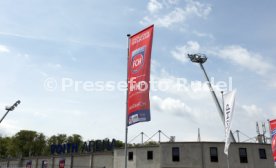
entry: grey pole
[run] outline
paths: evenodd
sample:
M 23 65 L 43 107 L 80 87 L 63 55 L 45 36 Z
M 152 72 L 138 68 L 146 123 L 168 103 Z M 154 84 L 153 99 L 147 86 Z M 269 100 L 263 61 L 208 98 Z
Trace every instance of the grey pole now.
M 159 136 L 159 144 L 161 141 L 161 130 L 158 130 Z
M 271 130 L 270 121 L 268 118 L 267 120 L 269 127 L 270 141 L 271 145 L 272 143 L 272 134 Z
M 128 149 L 127 151 L 128 135 L 128 88 L 127 86 L 126 96 L 126 118 L 125 133 L 125 168 L 127 168 L 127 153 Z M 127 55 L 127 84 L 128 86 L 128 75 L 129 75 L 128 71 L 128 67 L 129 53 L 129 48 L 130 36 L 132 35 L 128 34 L 127 33 L 128 40 Z
M 144 132 L 141 132 L 141 144 L 143 144 L 143 138 Z
M 201 68 L 203 71 L 207 81 L 208 81 L 208 86 L 211 92 L 213 98 L 215 102 L 217 109 L 219 112 L 219 114 L 223 123 L 224 126 L 224 114 L 222 109 L 220 105 L 216 95 L 212 87 L 208 76 L 204 68 L 202 63 L 199 63 Z M 233 135 L 232 131 L 230 131 L 230 137 L 232 142 L 236 142 L 236 141 Z
M 224 94 L 223 93 L 225 92 L 221 91 L 222 98 L 221 102 L 222 100 L 222 111 L 224 112 Z M 224 113 L 223 114 L 223 122 L 224 120 Z M 210 83 L 210 85 L 211 85 L 211 84 Z
M 229 156 L 227 154 L 227 167 L 230 168 L 229 163 Z
M 198 128 L 198 142 L 202 141 L 201 140 L 200 132 L 200 128 Z
M 1 118 L 0 122 L 0 124 L 9 112 L 11 110 L 7 110 L 3 117 Z
M 239 132 L 241 131 L 237 130 L 237 132 L 238 142 L 240 142 Z

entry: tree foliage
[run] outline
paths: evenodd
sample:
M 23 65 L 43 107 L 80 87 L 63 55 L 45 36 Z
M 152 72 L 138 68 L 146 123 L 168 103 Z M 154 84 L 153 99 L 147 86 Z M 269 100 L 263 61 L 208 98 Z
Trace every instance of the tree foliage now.
M 24 130 L 22 130 L 20 131 L 10 138 L 6 137 L 5 139 L 9 142 L 6 142 L 6 147 L 7 149 L 5 153 L 1 153 L 1 157 L 8 157 L 6 156 L 14 157 L 33 156 L 35 156 L 42 155 L 46 146 L 46 137 L 42 133 L 38 133 L 34 131 Z
M 13 136 L 11 137 L 1 137 L 0 135 L 0 158 L 15 157 L 25 157 L 34 156 L 49 155 L 50 153 L 50 146 L 53 144 L 74 143 L 79 143 L 79 144 L 83 142 L 81 136 L 77 134 L 75 134 L 68 136 L 65 134 L 60 134 L 54 135 L 48 138 L 42 133 L 39 133 L 35 131 L 25 130 L 21 130 Z
M 7 137 L 0 137 L 0 158 L 4 158 L 8 157 L 10 142 L 11 142 L 11 138 Z
M 63 144 L 67 143 L 74 144 L 78 143 L 79 150 L 81 153 L 84 142 L 81 135 L 75 134 L 69 135 L 64 134 L 60 134 L 49 136 L 51 137 L 46 137 L 43 133 L 39 133 L 35 131 L 27 130 L 21 130 L 13 136 L 9 137 L 2 137 L 0 134 L 0 159 L 9 158 L 19 157 L 42 156 L 50 155 L 50 153 L 51 145 L 56 144 Z M 99 145 L 96 147 L 100 148 L 109 145 L 105 142 L 110 142 L 112 141 L 106 138 L 107 139 L 101 140 L 95 140 L 95 142 Z M 120 148 L 124 146 L 124 144 L 122 141 L 116 140 L 114 144 L 115 149 L 116 148 Z M 102 149 L 94 149 L 97 151 L 104 150 Z
M 72 134 L 74 135 L 68 136 L 66 141 L 68 142 L 66 143 L 75 143 L 79 144 L 83 142 L 82 137 L 81 136 L 77 134 Z

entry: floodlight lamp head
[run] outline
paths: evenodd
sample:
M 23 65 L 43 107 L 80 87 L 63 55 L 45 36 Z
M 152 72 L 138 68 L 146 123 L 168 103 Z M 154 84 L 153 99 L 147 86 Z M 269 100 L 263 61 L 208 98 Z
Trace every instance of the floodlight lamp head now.
M 17 101 L 11 106 L 7 106 L 6 105 L 5 110 L 9 111 L 13 111 L 15 108 L 16 107 L 22 102 L 19 100 Z
M 6 105 L 5 110 L 11 111 L 12 107 L 13 106 L 7 106 Z
M 17 100 L 15 104 L 18 105 L 22 102 L 19 100 L 18 101 Z
M 203 64 L 203 63 L 207 61 L 207 58 L 205 54 L 201 54 L 199 53 L 197 54 L 188 54 L 188 56 L 192 62 L 199 63 Z
M 9 111 L 13 111 L 15 107 L 13 106 L 7 106 L 6 105 L 5 110 Z

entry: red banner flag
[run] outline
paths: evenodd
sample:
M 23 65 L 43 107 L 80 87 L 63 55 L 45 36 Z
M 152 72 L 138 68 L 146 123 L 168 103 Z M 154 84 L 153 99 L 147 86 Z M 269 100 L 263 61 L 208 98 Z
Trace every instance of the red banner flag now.
M 150 77 L 150 67 L 151 53 L 153 34 L 154 25 L 153 25 L 145 29 L 130 37 L 129 42 L 128 65 L 128 112 L 127 110 L 128 116 L 128 125 L 131 125 L 140 122 L 150 121 L 150 108 L 149 95 L 150 83 L 149 85 Z
M 275 120 L 271 120 L 270 123 L 270 127 L 271 139 L 271 143 L 272 151 L 274 159 L 274 162 L 276 162 L 276 118 Z

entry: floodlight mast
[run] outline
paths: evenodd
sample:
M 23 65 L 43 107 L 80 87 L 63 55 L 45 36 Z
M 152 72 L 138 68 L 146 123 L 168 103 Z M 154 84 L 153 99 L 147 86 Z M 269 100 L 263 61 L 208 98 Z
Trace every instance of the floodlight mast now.
M 201 68 L 204 73 L 205 77 L 208 82 L 209 83 L 207 83 L 210 90 L 212 96 L 214 100 L 218 111 L 220 116 L 223 123 L 223 125 L 225 125 L 224 120 L 224 114 L 221 106 L 220 105 L 216 95 L 213 89 L 208 76 L 204 68 L 203 63 L 205 63 L 207 61 L 207 57 L 203 54 L 188 54 L 188 56 L 192 62 L 197 63 L 199 64 Z M 236 142 L 236 141 L 231 130 L 230 131 L 230 138 L 232 142 Z
M 7 110 L 3 117 L 1 118 L 0 123 L 1 123 L 9 112 L 14 110 L 15 108 L 16 107 L 22 102 L 19 100 L 17 101 L 11 106 L 7 106 L 5 109 Z

